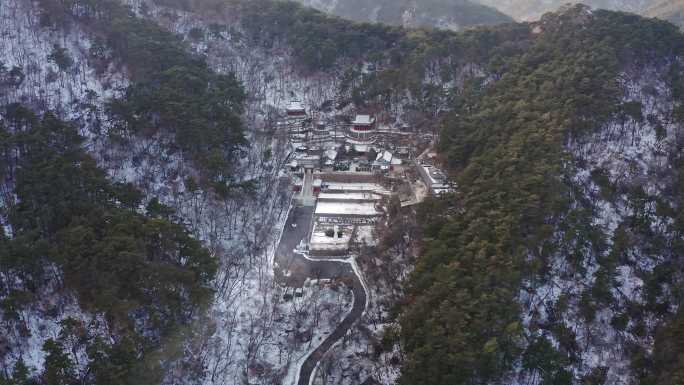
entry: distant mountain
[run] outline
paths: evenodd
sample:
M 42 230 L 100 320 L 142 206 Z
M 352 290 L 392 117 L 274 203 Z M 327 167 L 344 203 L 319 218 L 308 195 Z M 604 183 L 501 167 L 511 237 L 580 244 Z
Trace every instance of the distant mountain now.
M 644 13 L 647 16 L 656 17 L 670 21 L 679 26 L 684 28 L 684 0 L 666 0 L 647 9 Z
M 490 6 L 481 4 L 468 0 L 296 0 L 303 4 L 339 16 L 352 20 L 378 22 L 409 27 L 424 26 L 431 26 L 455 30 L 459 30 L 468 26 L 498 24 L 513 21 L 510 17 Z
M 623 11 L 637 13 L 641 13 L 658 3 L 658 0 L 587 0 L 579 1 L 557 0 L 478 0 L 481 4 L 493 7 L 504 13 L 513 17 L 519 20 L 530 20 L 537 19 L 544 13 L 556 10 L 565 4 L 570 3 L 583 3 L 595 8 Z M 682 4 L 682 0 L 672 0 L 666 2 L 669 4 Z

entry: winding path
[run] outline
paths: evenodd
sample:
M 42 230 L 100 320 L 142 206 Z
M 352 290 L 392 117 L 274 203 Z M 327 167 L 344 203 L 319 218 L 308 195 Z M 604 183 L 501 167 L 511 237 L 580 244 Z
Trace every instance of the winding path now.
M 367 303 L 367 292 L 359 271 L 353 259 L 314 259 L 294 251 L 297 246 L 309 233 L 313 212 L 313 207 L 293 207 L 288 216 L 276 254 L 275 260 L 279 267 L 276 271 L 276 278 L 292 287 L 301 287 L 307 278 L 321 279 L 346 277 L 352 279 L 353 305 L 351 310 L 342 321 L 306 359 L 301 366 L 294 385 L 310 385 L 313 381 L 316 368 L 324 356 L 347 332 L 364 313 Z M 288 276 L 283 275 L 283 271 L 290 271 Z

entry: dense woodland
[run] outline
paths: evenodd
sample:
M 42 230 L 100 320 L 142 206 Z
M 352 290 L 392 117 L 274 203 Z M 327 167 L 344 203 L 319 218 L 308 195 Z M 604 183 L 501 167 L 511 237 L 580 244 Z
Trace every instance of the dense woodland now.
M 61 335 L 43 346 L 47 361 L 40 381 L 50 384 L 99 383 L 104 384 L 160 384 L 169 362 L 181 357 L 186 330 L 197 315 L 205 312 L 213 296 L 210 286 L 216 271 L 216 261 L 198 240 L 194 239 L 171 209 L 144 195 L 129 184 L 112 183 L 83 148 L 84 141 L 75 128 L 50 113 L 38 117 L 22 104 L 3 107 L 0 131 L 0 178 L 14 191 L 16 204 L 2 208 L 12 233 L 0 235 L 0 266 L 5 282 L 22 282 L 17 288 L 11 288 L 1 305 L 5 325 L 21 327 L 20 311 L 33 302 L 57 273 L 54 290 L 73 290 L 82 309 L 105 317 L 107 330 L 103 331 L 70 318 Z M 231 75 L 218 75 L 209 69 L 203 59 L 190 54 L 181 39 L 151 23 L 139 19 L 126 7 L 115 1 L 68 2 L 43 0 L 43 27 L 68 29 L 76 23 L 91 29 L 96 38 L 89 54 L 94 63 L 103 69 L 112 63 L 126 67 L 132 81 L 122 98 L 107 101 L 111 126 L 106 134 L 122 145 L 137 138 L 173 135 L 174 150 L 193 161 L 201 172 L 200 181 L 221 195 L 229 190 L 236 158 L 245 144 L 240 117 L 245 96 L 241 84 Z M 48 59 L 67 73 L 75 63 L 65 48 L 56 45 Z M 0 68 L 4 86 L 21 85 L 23 69 Z M 23 384 L 30 380 L 24 364 L 20 360 L 10 378 L 0 380 L 4 384 Z M 87 352 L 88 363 L 76 362 L 80 351 Z
M 413 275 L 404 313 L 401 317 L 403 346 L 410 356 L 402 371 L 401 384 L 485 383 L 499 378 L 521 357 L 524 370 L 541 370 L 544 384 L 570 384 L 575 382 L 567 369 L 573 362 L 573 337 L 563 328 L 550 331 L 562 344 L 557 350 L 544 338 L 525 342 L 516 298 L 522 279 L 543 275 L 551 255 L 562 246 L 553 242 L 554 225 L 561 222 L 583 240 L 598 236 L 588 225 L 588 217 L 572 217 L 583 214 L 570 209 L 571 192 L 564 176 L 562 147 L 568 135 L 579 136 L 598 128 L 617 113 L 629 114 L 629 106 L 621 106 L 615 80 L 624 63 L 633 60 L 640 62 L 683 54 L 683 37 L 673 25 L 625 14 L 597 11 L 591 21 L 584 22 L 582 13 L 569 13 L 546 20 L 544 33 L 532 41 L 528 49 L 492 59 L 490 65 L 500 79 L 489 88 L 474 84 L 445 123 L 440 148 L 461 189 L 456 197 L 427 204 L 424 209 L 425 249 Z M 660 339 L 653 361 L 635 358 L 634 362 L 645 383 L 678 383 L 673 373 L 682 369 L 681 362 L 673 359 L 677 348 Z M 682 238 L 681 205 L 678 212 L 671 213 L 679 239 L 671 245 L 663 244 L 660 251 L 675 258 L 657 278 L 661 284 L 681 273 Z M 599 279 L 587 302 L 587 318 L 601 303 L 601 283 L 610 284 Z M 663 326 L 663 335 L 681 334 L 681 322 L 673 320 L 671 326 Z M 671 70 L 677 74 L 675 89 L 681 87 L 681 68 L 675 63 Z M 575 258 L 583 258 L 582 242 L 578 242 Z M 671 301 L 680 302 L 681 294 L 677 288 Z M 602 241 L 593 238 L 595 247 L 600 248 Z
M 124 139 L 141 135 L 152 137 L 160 131 L 175 135 L 175 142 L 179 150 L 195 161 L 204 174 L 204 182 L 211 183 L 219 192 L 225 190 L 232 179 L 232 168 L 241 146 L 245 144 L 240 118 L 245 97 L 243 88 L 232 74 L 220 75 L 209 69 L 203 58 L 190 53 L 185 43 L 178 37 L 154 24 L 139 18 L 127 7 L 115 0 L 79 1 L 40 0 L 44 10 L 42 23 L 60 29 L 77 22 L 92 29 L 97 39 L 91 50 L 92 58 L 107 66 L 112 60 L 125 65 L 131 76 L 132 84 L 127 89 L 124 97 L 109 102 L 110 116 L 118 122 L 108 135 L 119 135 Z M 68 58 L 63 58 L 57 51 L 54 56 L 56 60 L 68 67 Z
M 4 122 L 0 128 L 0 153 L 2 178 L 14 184 L 16 203 L 6 209 L 13 234 L 0 234 L 0 270 L 10 282 L 22 282 L 20 288 L 14 288 L 1 303 L 4 321 L 9 325 L 22 322 L 19 311 L 31 302 L 55 270 L 50 266 L 58 266 L 62 272 L 57 279 L 77 294 L 80 305 L 90 312 L 103 314 L 115 335 L 91 335 L 92 329 L 73 319 L 58 340 L 50 340 L 43 348 L 47 354 L 44 381 L 49 384 L 68 384 L 88 382 L 103 384 L 125 384 L 158 383 L 163 374 L 160 359 L 173 358 L 176 348 L 168 338 L 190 323 L 194 314 L 206 307 L 213 294 L 208 286 L 215 273 L 216 263 L 207 250 L 180 225 L 176 223 L 170 210 L 153 201 L 144 210 L 140 209 L 142 195 L 130 185 L 110 182 L 81 146 L 82 139 L 73 127 L 47 112 L 40 118 L 21 105 L 11 105 L 3 112 Z M 89 353 L 87 378 L 76 378 L 72 353 L 84 347 Z M 10 384 L 22 384 L 21 374 L 15 374 Z M 22 372 L 21 360 L 14 371 Z

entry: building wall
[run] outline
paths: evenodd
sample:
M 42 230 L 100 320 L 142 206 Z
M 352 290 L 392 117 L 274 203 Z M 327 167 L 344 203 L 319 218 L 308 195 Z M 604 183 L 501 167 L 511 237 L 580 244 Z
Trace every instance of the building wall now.
M 434 195 L 433 188 L 432 189 L 433 184 L 431 179 L 427 172 L 423 166 L 419 164 L 415 164 L 421 177 L 421 178 L 428 188 L 429 193 Z
M 323 172 L 321 173 L 316 173 L 314 177 L 321 179 L 325 182 L 354 183 L 375 183 L 379 182 L 379 178 L 373 173 L 349 172 Z

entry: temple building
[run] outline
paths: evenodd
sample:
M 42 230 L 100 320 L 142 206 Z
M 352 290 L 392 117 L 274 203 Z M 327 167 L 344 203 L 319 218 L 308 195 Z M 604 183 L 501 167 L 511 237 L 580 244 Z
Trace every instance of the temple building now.
M 300 101 L 291 101 L 288 106 L 287 105 L 286 111 L 288 118 L 303 118 L 307 117 L 306 110 L 303 105 Z
M 355 119 L 351 124 L 349 131 L 349 138 L 355 140 L 368 141 L 372 139 L 376 133 L 376 123 L 374 118 L 369 115 L 356 115 Z

